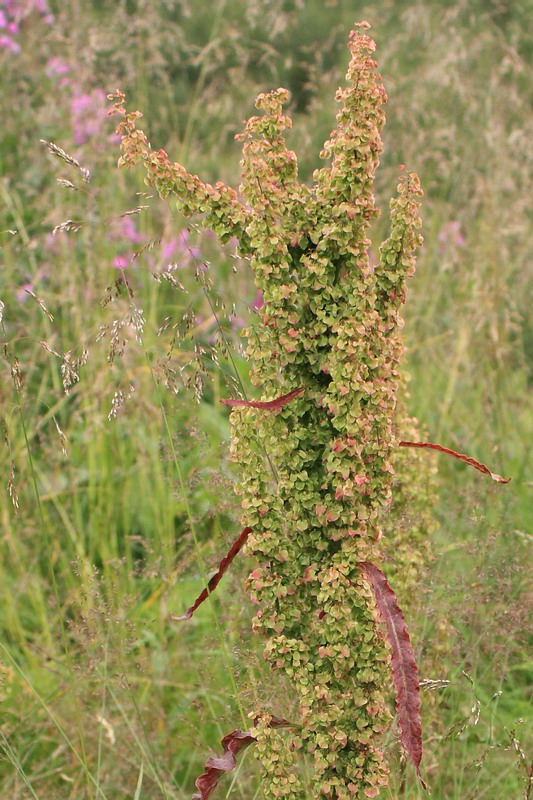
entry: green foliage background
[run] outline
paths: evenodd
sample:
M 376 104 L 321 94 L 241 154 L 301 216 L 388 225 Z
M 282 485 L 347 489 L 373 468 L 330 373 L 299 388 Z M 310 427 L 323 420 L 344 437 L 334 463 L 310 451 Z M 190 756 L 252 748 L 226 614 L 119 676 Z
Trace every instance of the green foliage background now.
M 255 291 L 247 264 L 192 227 L 172 256 L 183 291 L 152 277 L 165 268 L 165 248 L 187 225 L 159 198 L 145 198 L 141 174 L 116 172 L 117 149 L 97 91 L 120 88 L 128 94 L 128 105 L 143 110 L 150 139 L 204 178 L 238 184 L 239 147 L 233 141 L 259 92 L 284 85 L 291 90 L 295 129 L 291 138 L 304 179 L 318 166 L 318 152 L 334 124 L 334 91 L 343 81 L 347 60 L 345 41 L 354 20 L 369 19 L 389 99 L 378 193 L 382 208 L 395 187 L 398 163 L 418 171 L 426 193 L 423 210 L 425 242 L 405 312 L 410 408 L 434 440 L 477 457 L 514 482 L 499 487 L 457 463 L 440 459 L 439 527 L 433 535 L 434 560 L 419 591 L 411 625 L 423 679 L 450 681 L 424 694 L 426 775 L 438 800 L 528 797 L 527 771 L 533 756 L 531 629 L 532 608 L 531 387 L 533 378 L 531 177 L 531 2 L 322 2 L 306 0 L 57 3 L 54 23 L 46 25 L 36 11 L 24 15 L 17 38 L 21 51 L 0 50 L 2 126 L 0 130 L 0 298 L 5 304 L 1 334 L 6 348 L 0 366 L 0 411 L 5 431 L 0 469 L 0 545 L 1 795 L 10 798 L 189 798 L 195 778 L 225 732 L 250 725 L 245 714 L 259 701 L 281 716 L 290 716 L 290 688 L 274 681 L 263 665 L 260 642 L 249 633 L 252 610 L 241 587 L 251 564 L 238 562 L 216 598 L 185 627 L 170 622 L 170 614 L 183 612 L 238 529 L 239 509 L 227 456 L 227 413 L 217 401 L 248 375 L 235 330 L 250 317 Z M 125 270 L 146 322 L 142 346 L 126 323 L 124 354 L 108 362 L 111 329 L 97 342 L 101 327 L 126 318 L 131 310 L 127 292 L 101 305 L 120 273 L 112 263 L 153 241 L 153 245 Z M 219 796 L 261 797 L 253 760 L 246 756 L 239 771 L 219 788 Z M 395 768 L 390 797 L 419 798 L 422 791 L 400 761 L 394 734 L 387 747 Z M 54 141 L 92 171 L 89 185 L 72 166 L 51 156 L 38 140 Z M 62 384 L 63 354 L 79 359 L 85 347 L 90 355 L 67 395 Z M 79 145 L 79 108 L 85 95 L 95 128 Z M 142 242 L 130 243 L 120 215 L 141 205 L 150 206 L 132 217 Z M 127 394 L 134 393 L 109 421 L 115 391 Z M 68 219 L 84 222 L 79 232 L 50 231 Z M 69 65 L 65 77 L 54 72 L 50 58 Z M 54 317 L 52 322 L 24 287 L 35 293 Z M 376 222 L 376 240 L 381 240 L 386 219 Z M 56 178 L 71 180 L 79 190 L 59 185 Z M 67 438 L 66 457 L 55 422 Z M 17 361 L 24 384 L 16 389 Z

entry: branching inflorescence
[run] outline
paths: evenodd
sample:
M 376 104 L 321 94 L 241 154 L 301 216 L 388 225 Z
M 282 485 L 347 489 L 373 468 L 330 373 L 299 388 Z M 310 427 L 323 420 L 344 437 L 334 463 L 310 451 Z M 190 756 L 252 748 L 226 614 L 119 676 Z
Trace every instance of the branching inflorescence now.
M 243 545 L 259 563 L 248 579 L 248 591 L 259 606 L 252 626 L 266 637 L 265 658 L 289 678 L 299 698 L 300 717 L 287 735 L 290 747 L 280 747 L 276 721 L 263 709 L 254 709 L 255 727 L 252 733 L 233 732 L 224 744 L 225 756 L 207 763 L 207 772 L 197 783 L 202 800 L 212 792 L 221 771 L 231 767 L 240 742 L 254 738 L 265 775 L 265 796 L 292 799 L 308 797 L 294 759 L 299 749 L 311 754 L 313 795 L 341 799 L 377 797 L 389 778 L 380 743 L 391 719 L 386 700 L 391 662 L 402 742 L 418 773 L 422 753 L 417 670 L 404 621 L 393 593 L 379 566 L 382 511 L 391 504 L 393 474 L 392 451 L 400 445 L 442 449 L 435 444 L 398 441 L 395 413 L 402 350 L 399 309 L 406 297 L 406 280 L 414 273 L 416 248 L 421 244 L 419 208 L 422 193 L 417 175 L 402 169 L 397 195 L 391 202 L 390 234 L 380 247 L 378 264 L 370 263 L 368 228 L 377 214 L 373 192 L 374 175 L 379 162 L 386 95 L 372 55 L 375 45 L 362 22 L 351 32 L 347 87 L 338 91 L 337 125 L 320 155 L 330 163 L 315 172 L 312 188 L 299 183 L 296 155 L 287 148 L 283 134 L 292 122 L 282 111 L 289 94 L 283 88 L 257 97 L 256 105 L 263 115 L 252 117 L 236 138 L 243 142 L 241 200 L 235 191 L 220 183 L 210 187 L 160 151 L 152 150 L 144 133 L 135 127 L 139 112 L 126 113 L 123 93 L 116 92 L 114 111 L 121 115 L 122 166 L 144 162 L 148 181 L 163 196 L 176 195 L 178 209 L 186 215 L 203 214 L 203 223 L 225 241 L 236 236 L 241 255 L 249 258 L 264 299 L 259 321 L 246 332 L 253 385 L 261 386 L 263 401 L 231 400 L 232 456 L 240 472 L 237 492 L 241 495 L 244 529 L 209 585 L 183 618 L 190 617 Z

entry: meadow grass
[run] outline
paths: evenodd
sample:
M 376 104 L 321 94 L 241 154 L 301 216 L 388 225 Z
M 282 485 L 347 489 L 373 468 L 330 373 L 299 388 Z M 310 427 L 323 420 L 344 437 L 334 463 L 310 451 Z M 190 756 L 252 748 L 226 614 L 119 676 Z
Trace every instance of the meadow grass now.
M 532 180 L 529 39 L 524 19 L 526 4 L 445 2 L 372 3 L 195 2 L 58 3 L 53 20 L 21 3 L 20 29 L 0 51 L 2 81 L 0 291 L 3 306 L 0 399 L 3 451 L 0 467 L 0 548 L 1 796 L 8 798 L 185 798 L 224 733 L 250 724 L 247 714 L 258 698 L 277 715 L 291 717 L 291 688 L 268 673 L 250 629 L 251 607 L 241 587 L 252 564 L 240 558 L 213 598 L 181 627 L 169 618 L 187 608 L 238 529 L 239 509 L 227 455 L 228 413 L 217 401 L 248 377 L 237 334 L 252 315 L 256 294 L 247 265 L 174 212 L 171 204 L 147 195 L 141 174 L 117 172 L 118 149 L 104 94 L 119 85 L 149 118 L 152 140 L 208 180 L 238 181 L 238 149 L 232 141 L 259 91 L 285 84 L 293 93 L 294 145 L 305 177 L 317 166 L 317 154 L 333 125 L 333 93 L 345 73 L 345 38 L 355 18 L 370 20 L 390 101 L 378 191 L 388 197 L 400 162 L 419 172 L 426 191 L 424 243 L 405 312 L 410 411 L 426 426 L 430 439 L 478 457 L 514 481 L 504 488 L 439 457 L 440 492 L 433 552 L 411 627 L 423 679 L 431 681 L 424 694 L 425 772 L 437 800 L 529 798 L 533 752 L 531 627 L 533 534 L 531 492 L 533 338 L 530 313 L 532 233 L 527 191 Z M 423 794 L 402 760 L 394 730 L 386 746 L 394 769 L 388 797 L 414 800 Z M 236 773 L 218 788 L 219 796 L 261 797 L 255 764 L 248 753 Z M 38 140 L 55 142 L 91 172 L 91 181 Z M 79 229 L 51 231 L 71 219 Z

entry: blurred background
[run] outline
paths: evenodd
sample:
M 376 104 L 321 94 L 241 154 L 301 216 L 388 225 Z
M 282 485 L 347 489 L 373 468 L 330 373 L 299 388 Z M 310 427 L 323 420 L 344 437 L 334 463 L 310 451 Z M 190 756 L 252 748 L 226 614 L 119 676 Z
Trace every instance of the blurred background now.
M 282 86 L 290 88 L 291 146 L 298 154 L 301 180 L 310 180 L 323 142 L 335 124 L 335 89 L 343 83 L 348 61 L 347 38 L 354 21 L 369 20 L 389 100 L 382 161 L 375 189 L 384 215 L 374 226 L 374 250 L 384 236 L 400 163 L 419 173 L 425 191 L 423 245 L 404 316 L 409 407 L 433 440 L 482 460 L 513 482 L 501 487 L 458 462 L 427 453 L 428 473 L 439 460 L 439 493 L 431 561 L 409 615 L 424 691 L 425 773 L 436 800 L 527 799 L 533 794 L 532 526 L 533 232 L 531 204 L 533 113 L 531 0 L 375 0 L 371 3 L 341 0 L 119 0 L 115 3 L 37 0 L 0 1 L 0 309 L 0 448 L 0 795 L 11 800 L 71 798 L 188 798 L 208 756 L 219 751 L 221 735 L 250 724 L 246 713 L 259 705 L 290 719 L 290 689 L 268 673 L 249 625 L 253 610 L 241 587 L 252 564 L 241 556 L 212 599 L 186 624 L 171 623 L 170 613 L 183 613 L 240 529 L 228 447 L 228 411 L 217 402 L 248 376 L 239 335 L 260 303 L 248 264 L 237 259 L 233 243 L 224 246 L 145 187 L 142 171 L 118 172 L 119 145 L 105 95 L 120 87 L 130 108 L 143 111 L 142 125 L 152 143 L 208 181 L 239 182 L 239 146 L 234 141 L 259 92 Z M 249 752 L 217 791 L 219 797 L 262 797 L 257 768 Z M 393 765 L 389 798 L 421 798 L 422 791 L 401 758 L 394 727 L 385 743 Z

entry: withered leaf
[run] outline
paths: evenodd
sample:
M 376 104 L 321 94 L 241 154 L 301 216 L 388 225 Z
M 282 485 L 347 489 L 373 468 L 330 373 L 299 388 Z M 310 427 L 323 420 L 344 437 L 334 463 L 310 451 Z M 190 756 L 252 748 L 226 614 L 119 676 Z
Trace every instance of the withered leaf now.
M 468 464 L 484 474 L 488 474 L 494 481 L 505 484 L 510 482 L 512 478 L 506 479 L 493 472 L 484 464 L 464 454 L 461 454 L 453 450 L 434 443 L 426 442 L 419 442 L 399 441 L 399 447 L 408 447 L 432 449 L 449 455 Z
M 171 618 L 175 621 L 183 621 L 191 618 L 194 612 L 207 598 L 212 591 L 214 591 L 224 574 L 235 557 L 242 548 L 252 529 L 246 526 L 241 532 L 237 539 L 233 543 L 225 556 L 221 560 L 217 571 L 209 581 L 206 588 L 204 588 L 195 601 L 187 610 L 184 614 L 178 617 L 173 615 Z
M 415 767 L 419 779 L 426 792 L 428 787 L 421 776 L 420 765 L 422 757 L 422 730 L 420 710 L 420 690 L 417 664 L 407 628 L 406 622 L 395 595 L 384 574 L 377 566 L 369 562 L 361 562 L 360 565 L 369 581 L 373 591 L 379 613 L 386 627 L 387 637 L 391 650 L 392 677 L 396 692 L 396 709 L 399 722 L 401 741 L 406 752 Z
M 224 751 L 222 756 L 209 758 L 205 765 L 205 772 L 196 779 L 195 786 L 200 791 L 192 796 L 192 800 L 207 800 L 217 785 L 223 773 L 234 769 L 236 765 L 236 757 L 239 752 L 254 742 L 255 738 L 251 731 L 235 730 L 223 738 L 221 742 Z M 270 723 L 270 727 L 293 727 L 293 724 L 282 718 L 272 717 Z M 259 718 L 255 720 L 256 724 Z
M 303 392 L 305 388 L 301 387 L 270 401 L 249 401 L 241 399 L 222 399 L 220 402 L 230 407 L 249 407 L 267 410 L 278 410 Z

